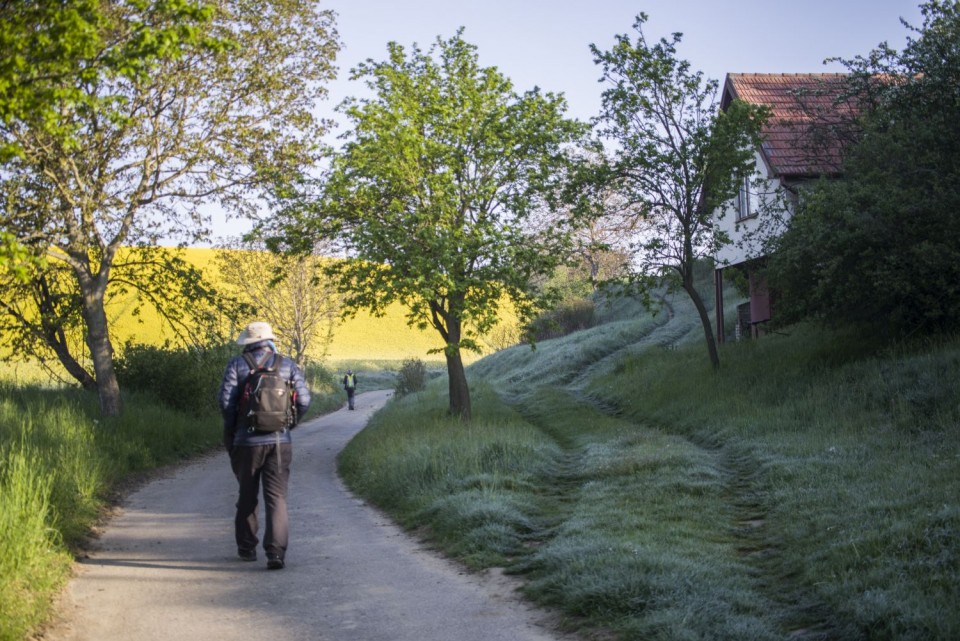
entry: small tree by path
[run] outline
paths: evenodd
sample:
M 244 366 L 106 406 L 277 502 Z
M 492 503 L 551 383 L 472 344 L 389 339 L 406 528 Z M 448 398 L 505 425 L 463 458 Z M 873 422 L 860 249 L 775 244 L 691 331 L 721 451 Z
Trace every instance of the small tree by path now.
M 731 241 L 717 234 L 710 220 L 717 206 L 733 198 L 740 181 L 753 168 L 755 150 L 766 110 L 736 100 L 724 113 L 718 109 L 716 80 L 704 79 L 702 72 L 692 72 L 689 62 L 678 58 L 676 47 L 682 38 L 679 33 L 655 43 L 648 42 L 642 28 L 648 16 L 641 13 L 633 24 L 637 36 L 619 35 L 613 48 L 606 52 L 591 44 L 596 64 L 601 65 L 608 88 L 602 93 L 602 109 L 597 121 L 599 135 L 617 145 L 611 157 L 593 172 L 594 179 L 619 194 L 642 221 L 643 232 L 633 245 L 634 282 L 646 291 L 664 281 L 670 286 L 685 290 L 700 316 L 711 364 L 719 368 L 719 354 L 705 301 L 696 288 L 695 271 L 698 261 L 709 260 L 720 246 Z
M 288 243 L 302 242 L 304 230 L 339 236 L 351 257 L 332 266 L 349 310 L 368 309 L 379 315 L 394 301 L 407 307 L 409 324 L 434 329 L 442 336 L 448 372 L 450 413 L 468 421 L 471 417 L 470 395 L 461 350 L 479 350 L 478 338 L 497 324 L 501 307 L 507 300 L 523 324 L 547 306 L 551 298 L 536 285 L 562 261 L 570 244 L 567 219 L 543 230 L 529 223 L 537 211 L 554 206 L 553 197 L 569 162 L 565 148 L 585 134 L 586 125 L 564 118 L 566 107 L 563 97 L 534 90 L 519 95 L 497 69 L 480 67 L 476 48 L 462 39 L 462 30 L 448 40 L 438 39 L 428 52 L 391 43 L 385 62 L 366 61 L 353 71 L 354 78 L 364 78 L 375 97 L 349 100 L 341 107 L 354 127 L 344 135 L 344 149 L 335 159 L 324 202 L 313 204 L 287 235 Z
M 322 361 L 327 356 L 340 310 L 340 296 L 331 280 L 323 276 L 323 265 L 333 259 L 321 257 L 318 253 L 293 256 L 273 253 L 266 250 L 262 243 L 231 239 L 217 252 L 214 261 L 222 281 L 229 286 L 239 299 L 249 307 L 251 316 L 269 322 L 277 335 L 281 351 L 291 356 L 301 368 L 305 368 L 309 356 Z

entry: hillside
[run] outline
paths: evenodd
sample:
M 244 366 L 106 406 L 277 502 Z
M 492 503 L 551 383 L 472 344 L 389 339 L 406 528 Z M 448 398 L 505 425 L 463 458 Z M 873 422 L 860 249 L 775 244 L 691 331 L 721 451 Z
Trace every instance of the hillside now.
M 720 373 L 711 369 L 693 308 L 680 296 L 669 299 L 671 309 L 652 317 L 627 301 L 615 301 L 604 325 L 530 347 L 514 347 L 484 358 L 467 369 L 474 395 L 474 420 L 467 430 L 443 418 L 444 389 L 438 384 L 419 397 L 391 405 L 343 454 L 340 470 L 350 487 L 474 568 L 503 567 L 524 578 L 526 595 L 563 613 L 568 624 L 626 640 L 709 638 L 722 640 L 827 639 L 953 640 L 960 637 L 960 467 L 960 341 L 947 339 L 894 346 L 876 345 L 864 334 L 800 326 L 758 340 L 724 346 Z

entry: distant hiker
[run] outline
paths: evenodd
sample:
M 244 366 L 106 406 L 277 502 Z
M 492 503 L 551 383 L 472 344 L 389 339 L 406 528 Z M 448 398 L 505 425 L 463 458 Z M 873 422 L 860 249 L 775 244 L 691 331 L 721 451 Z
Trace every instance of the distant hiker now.
M 343 386 L 346 392 L 348 400 L 348 406 L 350 410 L 355 410 L 354 399 L 357 382 L 356 376 L 349 368 L 343 378 Z
M 255 561 L 258 542 L 258 497 L 262 480 L 265 511 L 265 529 L 263 543 L 268 569 L 283 569 L 288 543 L 288 526 L 287 495 L 292 453 L 291 430 L 308 409 L 311 397 L 301 371 L 293 360 L 280 354 L 274 343 L 275 337 L 269 324 L 265 322 L 251 322 L 241 333 L 236 342 L 244 348 L 242 354 L 233 358 L 226 367 L 218 397 L 223 419 L 224 443 L 230 456 L 231 466 L 239 484 L 239 497 L 236 505 L 235 536 L 239 557 L 245 561 Z

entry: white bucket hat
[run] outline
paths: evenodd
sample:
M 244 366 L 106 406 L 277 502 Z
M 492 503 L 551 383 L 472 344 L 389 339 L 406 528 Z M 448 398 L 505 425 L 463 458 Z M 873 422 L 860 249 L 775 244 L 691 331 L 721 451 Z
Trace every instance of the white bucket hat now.
M 238 345 L 244 346 L 267 340 L 276 340 L 271 327 L 267 322 L 256 321 L 250 323 L 241 333 L 236 341 Z

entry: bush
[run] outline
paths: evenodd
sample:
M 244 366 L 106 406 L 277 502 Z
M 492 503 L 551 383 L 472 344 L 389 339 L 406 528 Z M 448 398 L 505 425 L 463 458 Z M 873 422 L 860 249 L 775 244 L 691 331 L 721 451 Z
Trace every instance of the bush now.
M 342 404 L 343 391 L 338 382 L 335 371 L 324 363 L 308 362 L 304 374 L 312 398 L 310 410 L 306 416 L 300 419 L 308 419 L 313 416 L 327 413 L 336 409 Z
M 593 300 L 580 298 L 565 301 L 552 310 L 543 314 L 532 323 L 531 330 L 534 340 L 538 341 L 565 336 L 575 332 L 593 327 L 596 323 L 595 306 Z
M 146 394 L 163 404 L 177 410 L 197 415 L 218 411 L 216 396 L 226 364 L 237 351 L 233 345 L 223 345 L 200 349 L 171 349 L 141 344 L 128 344 L 116 364 L 118 382 L 122 388 Z
M 418 358 L 404 360 L 402 364 L 397 376 L 395 391 L 396 396 L 400 397 L 410 393 L 420 392 L 425 389 L 427 380 L 427 372 L 425 364 Z
M 841 181 L 824 181 L 803 193 L 797 215 L 790 221 L 788 229 L 774 244 L 768 282 L 778 294 L 777 313 L 786 323 L 810 317 L 841 326 L 853 323 L 866 332 L 883 332 L 898 336 L 960 332 L 960 158 L 960 103 L 957 99 L 957 70 L 960 64 L 960 4 L 936 1 L 922 4 L 924 24 L 900 53 L 882 48 L 846 63 L 851 72 L 851 88 L 877 103 L 858 123 L 864 129 L 860 140 L 848 150 Z

